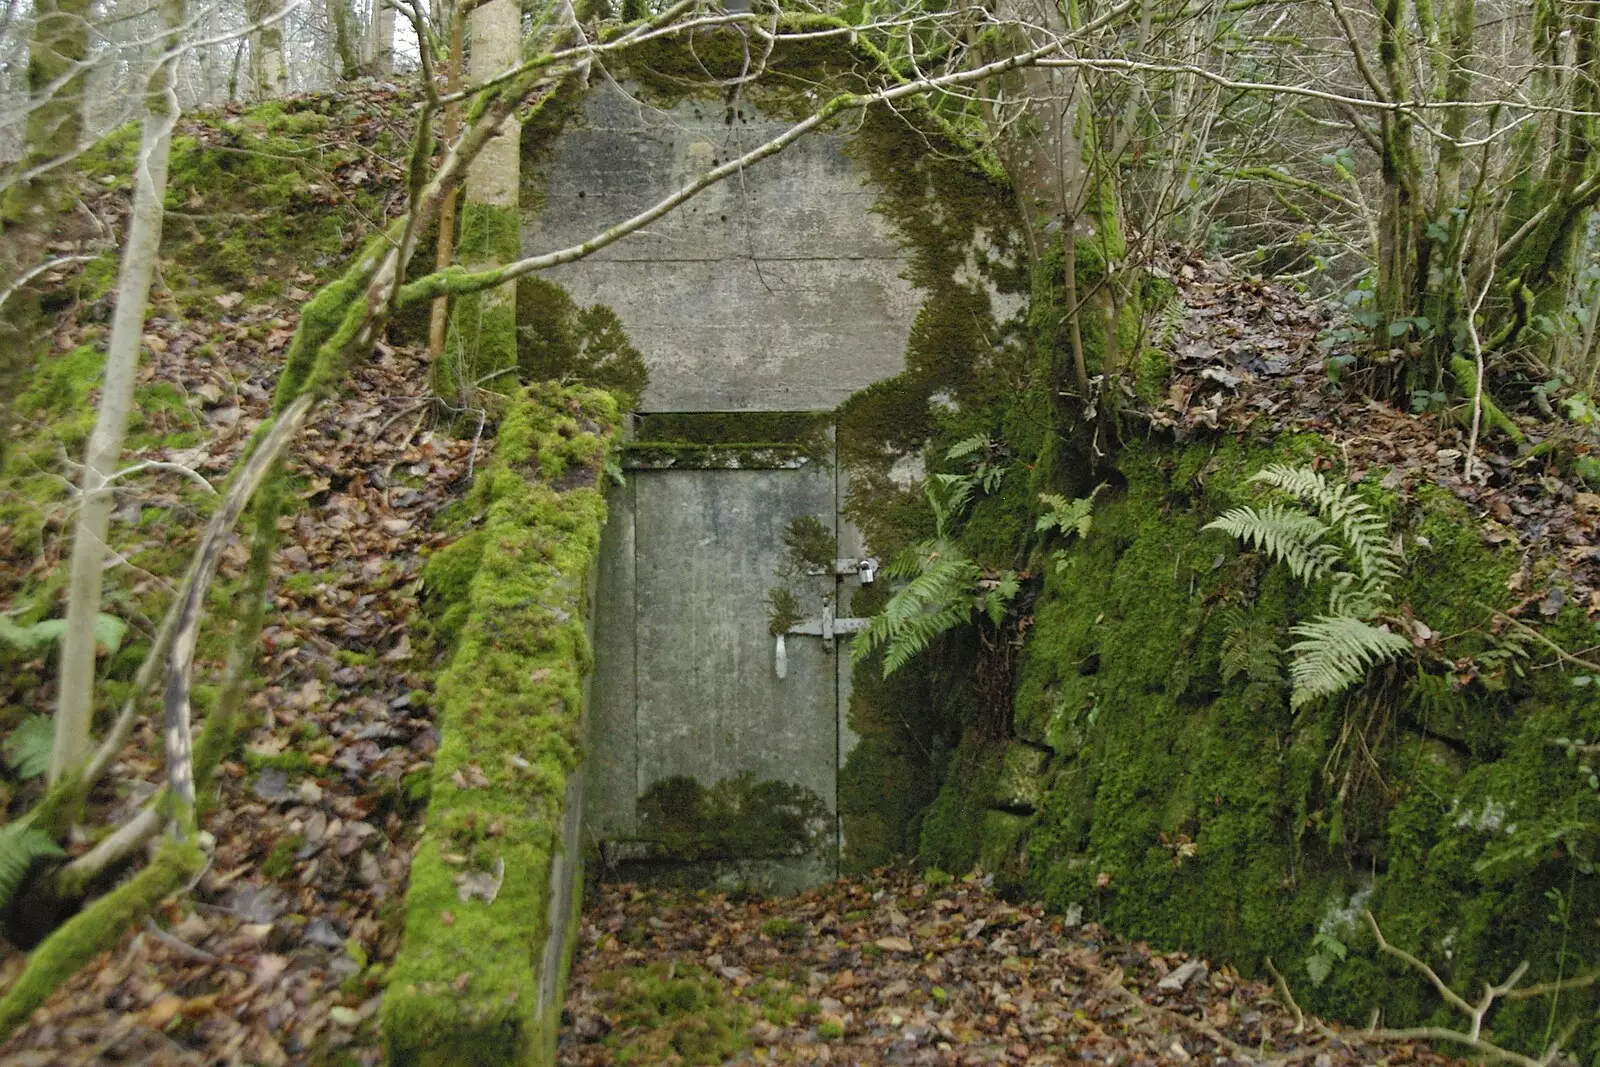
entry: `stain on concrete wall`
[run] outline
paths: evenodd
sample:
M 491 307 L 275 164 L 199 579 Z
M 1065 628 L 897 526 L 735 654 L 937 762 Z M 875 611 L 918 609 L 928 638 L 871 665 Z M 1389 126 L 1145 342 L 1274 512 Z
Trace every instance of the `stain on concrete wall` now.
M 831 410 L 852 393 L 903 369 L 906 342 L 922 298 L 903 276 L 907 260 L 889 222 L 870 211 L 879 193 L 866 182 L 866 168 L 845 153 L 845 136 L 823 132 L 802 139 L 781 156 L 703 192 L 679 210 L 587 259 L 544 272 L 580 305 L 605 304 L 615 311 L 650 369 L 643 411 Z M 614 82 L 592 87 L 580 111 L 529 175 L 539 193 L 523 202 L 542 205 L 524 220 L 524 248 L 531 254 L 577 243 L 643 210 L 690 180 L 782 131 L 788 125 L 745 109 L 729 124 L 720 106 L 687 100 L 664 110 L 640 101 Z

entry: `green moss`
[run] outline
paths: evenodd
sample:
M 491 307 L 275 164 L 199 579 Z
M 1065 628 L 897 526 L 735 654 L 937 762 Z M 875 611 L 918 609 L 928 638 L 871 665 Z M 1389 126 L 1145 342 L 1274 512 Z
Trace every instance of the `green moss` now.
M 641 442 L 676 443 L 703 445 L 783 445 L 798 446 L 821 454 L 829 449 L 828 431 L 833 418 L 830 412 L 751 412 L 648 414 L 640 417 L 636 427 L 636 439 Z
M 940 636 L 922 659 L 928 669 L 899 671 L 885 679 L 878 655 L 853 666 L 848 722 L 857 739 L 839 776 L 839 809 L 845 844 L 842 866 L 846 871 L 861 872 L 918 854 L 924 814 L 937 796 L 950 764 L 950 758 L 974 705 L 971 643 L 959 632 Z M 876 584 L 872 593 L 856 592 L 851 611 L 862 615 L 878 609 L 888 593 L 886 584 Z
M 482 530 L 476 530 L 464 534 L 429 557 L 423 571 L 423 586 L 434 620 L 434 637 L 445 648 L 452 646 L 471 609 L 470 594 L 472 583 L 483 557 L 487 537 Z
M 1379 1002 L 1394 1025 L 1445 1019 L 1432 992 L 1376 954 L 1357 918 L 1370 905 L 1392 939 L 1444 968 L 1456 989 L 1499 980 L 1525 957 L 1543 979 L 1553 978 L 1564 943 L 1567 975 L 1600 955 L 1600 934 L 1552 926 L 1544 894 L 1557 889 L 1572 900 L 1573 915 L 1600 904 L 1593 878 L 1574 876 L 1559 826 L 1600 825 L 1600 800 L 1548 739 L 1600 736 L 1600 707 L 1555 672 L 1510 673 L 1456 697 L 1422 700 L 1397 683 L 1385 691 L 1382 718 L 1369 718 L 1365 704 L 1315 706 L 1291 715 L 1280 669 L 1223 676 L 1220 651 L 1239 613 L 1282 647 L 1293 622 L 1321 609 L 1326 597 L 1201 526 L 1221 510 L 1258 499 L 1248 476 L 1268 462 L 1302 462 L 1329 449 L 1327 443 L 1303 434 L 1270 442 L 1244 440 L 1126 447 L 1117 459 L 1121 483 L 1098 498 L 1092 531 L 1047 572 L 1022 662 L 1014 718 L 1016 735 L 1052 754 L 1043 789 L 1024 796 L 1011 783 L 1005 747 L 971 737 L 963 744 L 921 830 L 924 862 L 956 870 L 976 860 L 1061 908 L 1076 904 L 1121 934 L 1228 958 L 1247 971 L 1269 954 L 1286 970 L 1303 1005 L 1358 1020 Z M 1389 513 L 1408 549 L 1396 602 L 1446 635 L 1442 656 L 1464 662 L 1491 649 L 1487 606 L 1505 605 L 1518 554 L 1485 545 L 1477 524 L 1447 492 L 1425 488 L 1407 501 L 1377 490 L 1380 473 L 1369 473 L 1364 492 Z M 1509 1006 L 1498 1019 L 1499 1039 L 1530 1048 L 1544 1028 L 1546 1005 Z M 1318 985 L 1303 967 L 1319 928 L 1351 945 L 1350 956 Z M 1578 611 L 1569 611 L 1548 632 L 1575 645 L 1593 636 Z M 1562 1017 L 1592 1012 L 1590 992 L 1563 994 Z M 1351 760 L 1348 728 L 1364 736 L 1368 755 Z
M 637 802 L 639 837 L 655 846 L 661 856 L 680 862 L 734 858 L 802 856 L 820 849 L 830 837 L 831 821 L 827 804 L 813 792 L 793 783 L 759 779 L 748 773 L 705 786 L 688 776 L 667 777 L 653 784 Z
M 825 524 L 814 516 L 806 515 L 792 520 L 785 529 L 783 537 L 791 565 L 797 569 L 824 570 L 831 573 L 836 562 L 837 550 L 837 537 L 831 526 Z
M 303 269 L 322 276 L 364 236 L 364 227 L 351 219 L 382 218 L 384 189 L 377 183 L 348 192 L 349 199 L 333 201 L 326 186 L 330 172 L 369 163 L 362 154 L 369 149 L 355 140 L 322 136 L 334 120 L 319 110 L 327 107 L 327 99 L 310 96 L 291 101 L 262 103 L 228 118 L 212 117 L 173 138 L 168 190 L 169 213 L 163 236 L 164 276 L 181 300 L 214 315 L 211 297 L 220 292 L 266 293 L 283 284 L 280 279 Z M 137 143 L 137 130 L 131 126 L 113 134 L 88 154 L 90 173 L 113 184 L 127 184 Z M 377 149 L 400 146 L 386 134 L 379 138 Z
M 764 114 L 796 121 L 814 112 L 819 102 L 817 88 L 820 84 L 841 92 L 865 87 L 864 74 L 879 64 L 863 50 L 852 49 L 841 37 L 819 37 L 780 41 L 767 58 L 764 75 L 744 86 L 740 97 Z M 712 108 L 723 104 L 716 84 L 739 78 L 747 71 L 750 53 L 746 40 L 735 28 L 718 28 L 697 35 L 691 47 L 663 38 L 630 48 L 624 57 L 625 70 L 658 105 L 669 106 L 685 100 L 697 100 Z M 804 15 L 786 15 L 782 22 L 795 27 L 831 22 Z M 735 119 L 735 105 L 727 104 L 729 121 Z M 717 80 L 708 88 L 708 77 Z
M 657 964 L 649 968 L 621 968 L 604 975 L 597 983 L 598 1007 L 615 1022 L 607 1040 L 615 1063 L 646 1065 L 673 1063 L 704 1065 L 725 1063 L 749 1046 L 746 1028 L 754 1021 L 752 1009 L 729 996 L 718 980 L 696 964 Z
M 48 422 L 51 436 L 70 451 L 80 452 L 94 425 L 95 409 L 89 398 L 99 386 L 104 364 L 104 354 L 93 345 L 83 345 L 57 356 L 47 358 L 37 364 L 27 386 L 16 398 L 14 409 L 16 416 Z
M 557 379 L 579 382 L 611 391 L 624 411 L 636 409 L 648 384 L 648 371 L 641 354 L 629 341 L 619 317 L 602 303 L 579 308 L 560 285 L 532 274 L 518 280 L 516 287 L 517 361 L 525 380 Z
M 65 980 L 100 953 L 112 948 L 130 924 L 149 913 L 161 900 L 204 867 L 206 857 L 194 844 L 181 844 L 167 838 L 155 858 L 144 869 L 64 923 L 30 954 L 25 968 L 0 1000 L 0 1039 L 10 1035 Z
M 302 835 L 288 835 L 278 839 L 261 864 L 261 871 L 267 878 L 278 879 L 284 877 L 292 870 L 296 855 L 306 841 Z
M 258 772 L 268 769 L 276 769 L 291 775 L 315 776 L 321 769 L 305 752 L 295 750 L 266 754 L 246 750 L 242 756 L 243 763 L 252 770 Z
M 466 586 L 466 604 L 449 666 L 435 684 L 442 740 L 434 764 L 425 836 L 411 871 L 405 936 L 383 1007 L 391 1061 L 398 1064 L 511 1064 L 549 1054 L 557 1020 L 538 1014 L 539 967 L 549 930 L 549 881 L 569 775 L 578 766 L 583 680 L 592 663 L 584 622 L 587 579 L 598 552 L 604 504 L 599 485 L 608 440 L 618 424 L 616 404 L 607 393 L 551 384 L 530 387 L 519 396 L 500 427 L 494 461 L 473 487 L 471 503 L 484 514 L 478 545 L 445 564 L 430 564 L 431 579 L 451 596 Z M 458 875 L 504 872 L 494 904 L 457 895 Z M 466 560 L 477 558 L 469 580 Z
M 904 117 L 872 111 L 847 149 L 866 168 L 880 195 L 874 209 L 891 223 L 910 257 L 907 276 L 925 298 L 908 339 L 905 372 L 851 396 L 837 412 L 839 462 L 849 476 L 843 513 L 862 531 L 872 552 L 884 559 L 934 531 L 920 483 L 926 472 L 968 470 L 944 457 L 953 443 L 981 433 L 1009 445 L 998 489 L 979 498 L 961 519 L 963 543 L 983 566 L 1017 567 L 1031 531 L 1033 499 L 1026 459 L 1038 451 L 1041 420 L 1031 406 L 1031 370 L 1024 320 L 995 299 L 1017 300 L 1028 291 L 1029 279 L 1012 193 L 989 168 L 923 114 Z M 849 716 L 857 742 L 840 774 L 840 810 L 845 832 L 847 869 L 862 870 L 917 851 L 920 840 L 939 866 L 964 871 L 978 861 L 977 826 L 962 824 L 963 798 L 954 794 L 930 808 L 943 783 L 953 783 L 977 768 L 950 755 L 969 725 L 982 717 L 971 636 L 962 632 L 920 657 L 919 670 L 899 672 L 887 681 L 869 663 L 855 667 Z M 870 615 L 888 591 L 854 593 L 851 614 Z
M 790 939 L 803 937 L 806 932 L 806 925 L 801 921 L 779 916 L 767 920 L 760 926 L 760 931 L 763 936 L 774 939 Z
M 963 872 L 970 870 L 978 861 L 982 847 L 983 819 L 999 773 L 1004 754 L 1004 745 L 973 742 L 964 745 L 952 753 L 944 787 L 928 810 L 922 825 L 918 857 L 925 863 L 945 870 Z

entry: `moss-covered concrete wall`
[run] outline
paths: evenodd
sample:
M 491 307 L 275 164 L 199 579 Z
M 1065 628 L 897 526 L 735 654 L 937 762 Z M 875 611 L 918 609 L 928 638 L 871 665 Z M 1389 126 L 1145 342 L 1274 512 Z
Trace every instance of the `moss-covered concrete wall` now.
M 1096 504 L 1091 534 L 1039 568 L 1043 581 L 1020 664 L 1010 737 L 969 735 L 953 756 L 942 792 L 920 823 L 924 861 L 957 871 L 978 863 L 1017 890 L 1162 946 L 1201 952 L 1249 971 L 1273 958 L 1307 1007 L 1363 1021 L 1376 1006 L 1390 1025 L 1449 1020 L 1426 980 L 1378 955 L 1361 913 L 1370 907 L 1390 940 L 1434 964 L 1454 987 L 1475 997 L 1484 980 L 1500 982 L 1525 958 L 1534 982 L 1589 974 L 1600 961 L 1600 885 L 1579 852 L 1600 815 L 1600 795 L 1554 739 L 1594 737 L 1600 730 L 1600 702 L 1538 644 L 1508 666 L 1489 609 L 1509 607 L 1508 578 L 1523 565 L 1513 546 L 1487 546 L 1477 525 L 1447 493 L 1427 489 L 1406 500 L 1376 488 L 1383 472 L 1368 472 L 1362 491 L 1388 514 L 1407 557 L 1395 601 L 1434 631 L 1420 678 L 1415 664 L 1385 669 L 1354 696 L 1290 712 L 1280 654 L 1292 623 L 1317 613 L 1326 598 L 1204 524 L 1229 507 L 1260 500 L 1248 477 L 1269 462 L 1297 463 L 1334 450 L 1313 436 L 1265 442 L 1228 440 L 1127 446 Z M 1584 1019 L 1576 1048 L 1593 1054 L 1595 990 L 1565 990 L 1553 1016 L 1547 999 L 1506 1003 L 1491 1025 L 1501 1040 L 1539 1048 L 1549 1025 Z M 1595 644 L 1595 630 L 1570 606 L 1544 632 L 1572 649 Z
M 436 635 L 454 649 L 435 689 L 441 735 L 422 843 L 414 861 L 406 901 L 406 931 L 383 1007 L 391 1063 L 401 1065 L 553 1064 L 555 1036 L 577 905 L 575 815 L 581 796 L 573 781 L 582 753 L 586 677 L 591 669 L 588 590 L 606 510 L 600 484 L 619 415 L 610 393 L 548 383 L 521 391 L 501 425 L 494 461 L 473 487 L 465 535 L 430 560 L 424 581 L 439 610 Z

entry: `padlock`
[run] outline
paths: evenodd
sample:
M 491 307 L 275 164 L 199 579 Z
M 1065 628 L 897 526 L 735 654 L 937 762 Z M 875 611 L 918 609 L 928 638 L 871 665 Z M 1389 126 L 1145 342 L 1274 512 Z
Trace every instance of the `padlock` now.
M 875 573 L 879 566 L 879 560 L 875 557 L 868 557 L 859 561 L 857 565 L 857 571 L 861 584 L 865 585 L 874 583 Z

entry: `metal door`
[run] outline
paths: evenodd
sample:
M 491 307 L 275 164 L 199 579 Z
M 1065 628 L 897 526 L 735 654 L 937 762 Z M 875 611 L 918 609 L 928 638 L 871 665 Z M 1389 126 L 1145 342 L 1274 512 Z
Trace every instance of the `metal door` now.
M 830 557 L 837 554 L 838 512 L 834 464 L 812 459 L 788 469 L 633 470 L 611 500 L 596 603 L 596 672 L 590 696 L 588 838 L 599 853 L 601 877 L 750 885 L 771 890 L 790 890 L 834 876 L 838 865 L 837 774 L 840 761 L 840 659 L 834 640 L 791 635 L 780 645 L 773 633 L 772 591 L 781 583 L 806 615 L 829 614 L 838 590 L 832 567 L 796 570 L 784 534 L 799 519 L 827 538 Z

